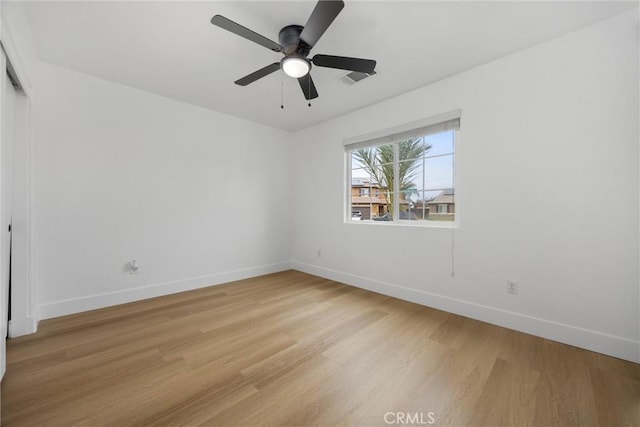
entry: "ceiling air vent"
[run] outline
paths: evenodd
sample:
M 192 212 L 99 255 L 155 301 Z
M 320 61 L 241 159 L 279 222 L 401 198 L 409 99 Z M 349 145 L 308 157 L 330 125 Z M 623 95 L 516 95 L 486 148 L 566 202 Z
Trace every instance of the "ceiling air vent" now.
M 371 73 L 366 73 L 354 71 L 342 77 L 341 78 L 342 81 L 350 85 L 352 85 L 372 76 L 376 74 L 376 71 L 372 71 Z

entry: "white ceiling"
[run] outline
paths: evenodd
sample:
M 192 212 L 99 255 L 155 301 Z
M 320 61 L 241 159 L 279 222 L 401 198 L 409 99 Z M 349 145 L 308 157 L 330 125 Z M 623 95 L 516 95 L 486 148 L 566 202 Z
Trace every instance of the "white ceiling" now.
M 513 2 L 347 1 L 344 9 L 311 52 L 376 59 L 378 74 L 351 87 L 339 80 L 347 72 L 314 66 L 312 74 L 320 96 L 308 108 L 297 82 L 277 72 L 245 87 L 232 84 L 235 80 L 281 58 L 279 54 L 209 24 L 213 14 L 220 14 L 276 41 L 279 29 L 290 24 L 304 25 L 314 6 L 315 1 L 287 2 L 173 2 L 159 1 L 135 2 L 53 1 L 25 3 L 39 59 L 126 85 L 286 130 L 295 131 L 419 87 L 636 7 L 638 2 Z M 285 109 L 280 110 L 282 85 Z

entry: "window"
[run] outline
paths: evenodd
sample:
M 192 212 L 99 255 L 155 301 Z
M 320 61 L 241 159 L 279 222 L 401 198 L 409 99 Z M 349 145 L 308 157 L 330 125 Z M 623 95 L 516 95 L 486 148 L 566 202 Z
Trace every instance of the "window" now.
M 360 197 L 368 197 L 370 194 L 370 189 L 368 188 L 360 188 L 360 192 L 359 193 Z
M 347 207 L 348 213 L 357 210 L 368 213 L 359 220 L 363 222 L 372 221 L 399 222 L 424 225 L 432 224 L 436 221 L 452 223 L 455 219 L 455 155 L 456 137 L 460 124 L 460 112 L 458 111 L 369 135 L 345 141 L 347 160 Z M 359 196 L 371 195 L 370 187 L 375 188 L 376 198 L 360 199 L 354 198 L 354 187 L 359 187 Z M 365 181 L 369 188 L 360 188 Z

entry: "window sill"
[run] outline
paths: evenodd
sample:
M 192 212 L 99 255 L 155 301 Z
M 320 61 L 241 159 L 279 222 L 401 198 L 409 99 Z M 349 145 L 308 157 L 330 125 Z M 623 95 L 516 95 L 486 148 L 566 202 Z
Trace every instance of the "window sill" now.
M 382 227 L 400 227 L 423 228 L 450 229 L 459 229 L 459 223 L 455 221 L 452 223 L 437 221 L 431 221 L 427 223 L 416 223 L 416 221 L 377 221 L 369 220 L 357 221 L 347 220 L 343 222 L 348 225 Z

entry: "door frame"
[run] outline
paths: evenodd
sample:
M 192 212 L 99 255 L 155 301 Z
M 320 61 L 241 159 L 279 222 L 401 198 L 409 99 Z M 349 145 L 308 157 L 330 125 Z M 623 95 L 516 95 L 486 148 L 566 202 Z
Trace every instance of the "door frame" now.
M 29 74 L 11 31 L 11 25 L 0 13 L 0 45 L 13 72 L 13 76 L 20 85 L 20 90 L 16 90 L 14 137 L 13 200 L 13 225 L 12 230 L 13 246 L 11 266 L 12 279 L 11 294 L 11 320 L 8 326 L 9 338 L 34 333 L 37 329 L 39 317 L 37 307 L 37 280 L 35 264 L 35 234 L 33 228 L 33 153 L 34 147 L 33 88 Z

